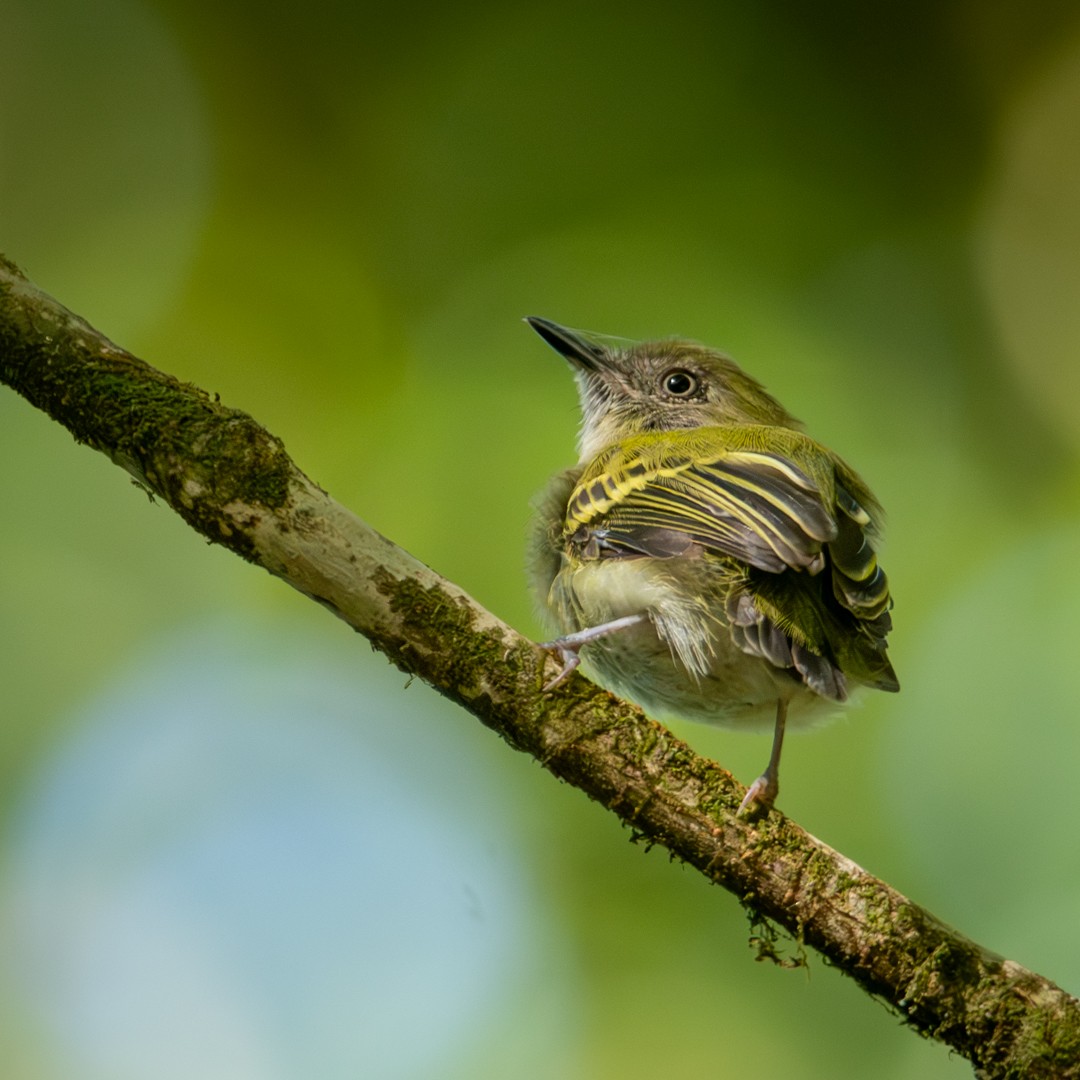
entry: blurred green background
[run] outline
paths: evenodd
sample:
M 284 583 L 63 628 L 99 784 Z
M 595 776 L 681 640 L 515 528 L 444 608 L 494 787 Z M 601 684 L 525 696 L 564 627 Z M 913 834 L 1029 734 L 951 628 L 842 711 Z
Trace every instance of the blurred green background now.
M 1080 18 L 1071 2 L 766 5 L 723 3 L 392 6 L 191 0 L 0 0 L 0 248 L 44 288 L 133 352 L 255 414 L 330 493 L 521 630 L 538 632 L 520 568 L 529 500 L 550 472 L 572 462 L 577 403 L 566 366 L 519 322 L 527 313 L 630 338 L 682 334 L 726 349 L 866 476 L 891 514 L 884 559 L 896 598 L 893 654 L 904 692 L 867 699 L 832 726 L 787 747 L 782 810 L 988 947 L 1080 991 L 1077 654 L 1080 568 Z M 808 974 L 755 963 L 738 903 L 655 851 L 646 855 L 612 819 L 418 685 L 410 687 L 361 641 L 275 580 L 204 542 L 11 392 L 0 393 L 0 1004 L 0 1075 L 23 1078 L 564 1077 L 960 1078 L 971 1071 L 811 956 Z M 678 733 L 749 781 L 761 770 L 769 740 L 687 726 Z

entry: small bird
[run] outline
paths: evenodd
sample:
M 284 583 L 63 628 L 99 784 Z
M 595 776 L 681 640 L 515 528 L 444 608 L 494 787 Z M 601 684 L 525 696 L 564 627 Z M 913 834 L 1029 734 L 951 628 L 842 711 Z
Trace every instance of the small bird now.
M 578 465 L 554 476 L 536 502 L 529 557 L 530 576 L 544 616 L 559 637 L 542 646 L 562 662 L 562 670 L 544 689 L 554 688 L 582 661 L 593 680 L 659 719 L 676 717 L 742 729 L 773 727 L 772 751 L 766 769 L 749 788 L 738 811 L 771 810 L 779 791 L 778 768 L 786 726 L 822 719 L 860 685 L 895 692 L 900 687 L 887 655 L 886 638 L 892 626 L 888 583 L 874 553 L 883 511 L 865 483 L 837 454 L 805 435 L 801 424 L 754 379 L 721 352 L 681 339 L 634 343 L 564 327 L 544 318 L 528 317 L 526 322 L 573 366 L 582 412 Z

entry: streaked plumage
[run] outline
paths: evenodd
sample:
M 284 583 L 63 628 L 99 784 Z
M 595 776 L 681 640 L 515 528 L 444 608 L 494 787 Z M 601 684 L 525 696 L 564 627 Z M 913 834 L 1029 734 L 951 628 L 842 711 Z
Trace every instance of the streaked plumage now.
M 572 666 L 577 650 L 595 680 L 661 718 L 675 716 L 738 727 L 778 721 L 773 760 L 748 797 L 771 806 L 785 718 L 805 723 L 846 699 L 852 686 L 899 689 L 884 643 L 891 626 L 889 587 L 873 550 L 882 511 L 867 487 L 839 457 L 801 432 L 801 425 L 753 379 L 717 351 L 684 340 L 623 344 L 530 318 L 529 323 L 574 366 L 583 408 L 579 465 L 554 478 L 539 502 L 530 560 L 534 588 L 560 640 L 552 644 Z

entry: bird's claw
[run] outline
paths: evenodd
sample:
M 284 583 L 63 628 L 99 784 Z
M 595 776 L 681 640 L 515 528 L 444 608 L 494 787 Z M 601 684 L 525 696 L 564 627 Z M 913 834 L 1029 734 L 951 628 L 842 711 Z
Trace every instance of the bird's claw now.
M 567 645 L 560 638 L 553 641 L 541 644 L 540 648 L 562 664 L 560 671 L 542 687 L 542 692 L 548 692 L 561 685 L 581 663 L 578 649 Z
M 772 809 L 779 792 L 779 784 L 777 778 L 766 773 L 754 781 L 747 790 L 737 810 L 737 817 L 755 810 L 765 815 Z
M 644 613 L 637 613 L 589 627 L 540 645 L 541 649 L 559 659 L 564 664 L 558 675 L 542 688 L 546 692 L 561 684 L 580 664 L 579 651 L 586 645 L 606 636 L 640 624 L 649 617 Z

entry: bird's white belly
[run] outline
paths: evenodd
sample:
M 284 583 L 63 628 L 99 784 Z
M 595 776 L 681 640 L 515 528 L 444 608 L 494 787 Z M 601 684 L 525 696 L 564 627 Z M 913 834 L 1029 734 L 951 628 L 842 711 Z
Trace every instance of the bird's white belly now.
M 779 700 L 789 702 L 788 721 L 793 728 L 821 722 L 837 711 L 835 704 L 814 693 L 796 678 L 759 657 L 744 653 L 734 642 L 724 616 L 721 596 L 704 597 L 673 581 L 660 561 L 611 559 L 562 570 L 552 586 L 552 609 L 564 634 L 600 625 L 628 615 L 645 614 L 648 620 L 585 644 L 580 654 L 587 673 L 605 688 L 638 704 L 655 719 L 679 718 L 744 730 L 771 730 Z

